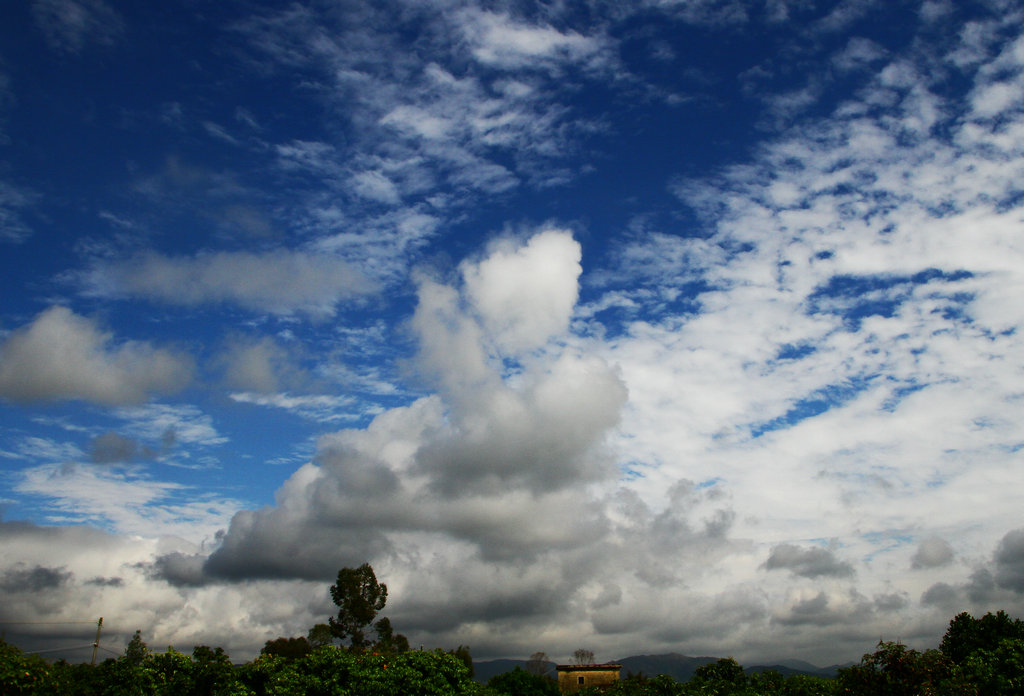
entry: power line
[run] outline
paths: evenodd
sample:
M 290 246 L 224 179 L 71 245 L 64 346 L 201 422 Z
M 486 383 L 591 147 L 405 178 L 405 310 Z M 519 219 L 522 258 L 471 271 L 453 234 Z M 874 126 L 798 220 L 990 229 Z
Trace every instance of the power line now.
M 92 643 L 88 644 L 68 647 L 49 649 L 43 650 L 23 651 L 27 654 L 39 654 L 57 652 L 75 650 L 94 647 Z
M 0 625 L 66 625 L 85 624 L 96 625 L 97 621 L 93 620 L 91 621 L 0 621 Z

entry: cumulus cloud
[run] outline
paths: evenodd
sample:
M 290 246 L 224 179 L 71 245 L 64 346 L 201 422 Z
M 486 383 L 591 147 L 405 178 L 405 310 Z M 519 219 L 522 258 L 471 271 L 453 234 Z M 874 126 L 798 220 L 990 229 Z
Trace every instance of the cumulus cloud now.
M 921 541 L 917 550 L 911 560 L 911 568 L 916 569 L 929 569 L 947 566 L 952 563 L 954 556 L 952 547 L 946 540 L 936 537 L 930 537 Z
M 463 267 L 468 280 L 462 289 L 425 280 L 420 285 L 420 304 L 412 323 L 421 343 L 419 366 L 432 375 L 441 393 L 383 413 L 366 430 L 346 430 L 321 438 L 315 460 L 299 469 L 279 491 L 275 507 L 239 513 L 205 569 L 212 576 L 328 578 L 341 565 L 390 551 L 408 534 L 465 544 L 485 559 L 509 562 L 577 544 L 581 535 L 598 533 L 605 525 L 600 508 L 588 495 L 571 490 L 615 475 L 602 448 L 604 435 L 616 423 L 627 392 L 613 369 L 600 359 L 564 349 L 538 356 L 523 373 L 505 376 L 501 362 L 490 362 L 488 349 L 498 338 L 510 345 L 535 347 L 554 331 L 565 330 L 578 276 L 579 247 L 566 232 L 541 232 L 518 247 L 502 246 L 476 265 Z M 538 294 L 514 292 L 533 283 L 547 290 L 558 310 L 531 321 L 527 311 L 538 302 Z M 475 302 L 480 319 L 464 310 L 466 295 Z M 511 324 L 496 321 L 503 312 L 512 318 Z
M 235 588 L 200 588 L 152 580 L 154 568 L 161 567 L 169 576 L 177 566 L 170 559 L 186 558 L 199 548 L 174 536 L 117 535 L 86 526 L 41 526 L 25 522 L 0 522 L 0 582 L 6 595 L 19 599 L 0 603 L 0 622 L 5 623 L 5 639 L 26 650 L 44 650 L 76 644 L 88 646 L 95 635 L 97 617 L 104 616 L 102 645 L 116 652 L 122 650 L 138 627 L 151 645 L 173 645 L 186 650 L 199 643 L 229 647 L 232 657 L 251 659 L 266 640 L 282 635 L 304 634 L 308 627 L 325 618 L 330 601 L 324 584 L 311 585 L 299 582 Z M 66 653 L 70 661 L 89 661 L 92 647 Z
M 202 554 L 188 554 L 177 551 L 157 556 L 151 564 L 142 564 L 155 580 L 163 580 L 174 586 L 198 586 L 203 584 L 206 580 L 203 570 L 203 565 L 207 557 Z
M 435 392 L 379 413 L 370 423 L 321 436 L 313 459 L 291 474 L 269 507 L 239 511 L 194 498 L 194 492 L 106 467 L 53 463 L 29 471 L 17 492 L 49 497 L 52 520 L 95 521 L 134 535 L 173 531 L 214 540 L 213 547 L 133 538 L 94 567 L 73 551 L 71 539 L 5 545 L 0 558 L 25 558 L 12 576 L 37 568 L 74 573 L 61 587 L 134 600 L 169 640 L 243 641 L 300 632 L 331 610 L 323 589 L 340 566 L 371 561 L 391 588 L 395 626 L 439 644 L 471 643 L 480 654 L 525 654 L 594 637 L 594 649 L 623 655 L 622 645 L 705 654 L 747 654 L 844 660 L 861 654 L 903 619 L 930 646 L 951 614 L 967 605 L 1021 607 L 1020 442 L 1021 267 L 1018 181 L 1022 180 L 1017 47 L 996 50 L 1001 28 L 988 22 L 954 33 L 937 22 L 928 32 L 949 31 L 949 54 L 851 40 L 823 65 L 862 87 L 826 115 L 822 83 L 794 90 L 772 106 L 791 116 L 815 101 L 816 115 L 764 143 L 743 162 L 671 186 L 692 211 L 693 230 L 646 221 L 624 237 L 578 308 L 581 249 L 568 233 L 550 230 L 520 241 L 505 240 L 460 266 L 459 283 L 417 278 L 417 308 L 408 325 L 420 346 L 409 372 Z M 382 22 L 418 22 L 418 49 L 438 39 L 422 5 L 397 13 L 364 5 L 325 17 L 298 5 L 238 29 L 278 65 L 298 66 L 329 103 L 343 102 L 355 146 L 294 140 L 276 149 L 280 170 L 326 182 L 295 226 L 376 277 L 403 277 L 397 257 L 422 247 L 444 218 L 480 192 L 508 192 L 560 156 L 570 135 L 587 126 L 553 96 L 551 75 L 572 82 L 575 68 L 595 69 L 603 58 L 596 32 L 564 28 L 553 5 L 542 19 L 479 11 L 457 16 L 456 64 L 417 60 Z M 328 316 L 357 292 L 286 290 L 278 302 L 236 279 L 232 264 L 258 275 L 272 255 L 158 257 L 143 268 L 188 285 L 186 303 L 229 302 L 266 312 Z M 279 407 L 327 421 L 346 406 L 343 398 L 287 394 L 289 368 L 276 342 L 240 339 L 225 352 L 239 369 L 224 371 L 238 402 Z M 116 460 L 170 432 L 178 442 L 214 443 L 222 438 L 204 413 L 151 406 L 136 410 L 139 421 L 93 442 L 93 457 Z M 171 280 L 137 281 L 126 264 L 102 266 L 107 292 L 167 299 Z M 658 6 L 692 21 L 746 21 L 745 4 L 711 0 Z M 819 30 L 847 28 L 863 9 L 841 2 Z M 33 442 L 60 462 L 87 456 L 61 443 Z M 773 20 L 810 9 L 798 3 L 772 2 Z M 934 1 L 921 8 L 933 21 L 952 6 Z M 952 551 L 996 547 L 982 562 Z M 973 80 L 976 88 L 958 101 L 950 85 Z M 570 332 L 574 317 L 594 332 Z M 420 196 L 430 203 L 392 210 Z M 91 537 L 79 547 L 110 548 Z M 828 548 L 807 539 L 837 539 Z
M 220 354 L 214 364 L 222 370 L 225 384 L 232 389 L 265 394 L 302 387 L 310 379 L 294 360 L 295 352 L 289 350 L 278 341 L 271 337 L 254 338 L 239 336 L 233 336 L 227 340 Z
M 509 241 L 491 250 L 487 258 L 477 263 L 465 263 L 461 268 L 468 298 L 481 317 L 484 326 L 503 352 L 514 355 L 521 351 L 539 347 L 549 338 L 566 330 L 578 296 L 578 278 L 581 271 L 581 247 L 564 231 L 548 230 L 534 236 L 524 245 L 516 247 Z
M 31 323 L 12 332 L 0 346 L 0 396 L 17 402 L 52 401 L 78 399 L 106 405 L 117 405 L 143 401 L 151 394 L 176 392 L 191 380 L 192 361 L 183 355 L 154 347 L 144 342 L 129 341 L 115 344 L 111 334 L 102 330 L 95 321 L 75 314 L 66 307 L 54 306 L 38 315 Z
M 92 295 L 106 297 L 140 297 L 171 304 L 187 305 L 233 303 L 250 310 L 280 315 L 305 314 L 314 317 L 325 317 L 333 315 L 339 302 L 357 298 L 376 289 L 377 285 L 344 260 L 329 255 L 280 250 L 264 253 L 238 252 L 215 252 L 189 257 L 174 257 L 151 253 L 126 261 L 98 263 L 87 275 L 87 292 Z

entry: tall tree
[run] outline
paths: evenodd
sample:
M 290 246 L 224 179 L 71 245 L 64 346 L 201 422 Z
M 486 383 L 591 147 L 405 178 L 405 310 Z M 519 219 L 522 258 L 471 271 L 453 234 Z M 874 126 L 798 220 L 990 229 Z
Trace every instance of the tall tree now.
M 296 659 L 308 654 L 312 649 L 310 644 L 305 637 L 280 637 L 273 640 L 268 640 L 260 652 L 261 655 L 276 655 L 291 660 Z
M 940 645 L 940 650 L 955 663 L 961 664 L 973 653 L 978 650 L 995 650 L 1004 639 L 1013 639 L 1024 640 L 1024 623 L 1019 619 L 1014 619 L 1007 615 L 1005 611 L 1001 610 L 994 614 L 986 613 L 981 619 L 974 619 L 968 612 L 963 612 L 952 619 Z
M 544 651 L 537 651 L 531 655 L 526 665 L 526 670 L 530 673 L 536 675 L 544 675 L 548 670 L 549 657 Z
M 333 601 L 338 607 L 338 618 L 330 618 L 329 623 L 333 635 L 342 640 L 349 639 L 352 649 L 364 649 L 368 643 L 363 629 L 372 623 L 377 614 L 385 605 L 387 597 L 387 586 L 377 581 L 374 571 L 367 562 L 357 568 L 344 568 L 339 570 L 336 584 L 331 586 L 330 593 Z
M 331 628 L 328 624 L 318 623 L 310 629 L 306 637 L 311 647 L 314 648 L 332 644 L 334 640 L 334 635 Z
M 448 653 L 459 659 L 469 670 L 470 677 L 474 677 L 475 671 L 472 659 L 469 646 L 463 645 L 460 644 L 455 650 L 449 650 Z
M 146 644 L 141 637 L 141 629 L 137 630 L 125 649 L 124 658 L 127 662 L 133 665 L 138 665 L 142 663 L 150 652 Z
M 593 651 L 581 648 L 577 649 L 573 654 L 575 664 L 582 665 L 594 664 L 595 657 Z
M 384 616 L 373 625 L 378 637 L 378 641 L 372 645 L 375 651 L 389 654 L 407 652 L 410 648 L 408 640 L 404 635 L 395 633 L 388 618 Z

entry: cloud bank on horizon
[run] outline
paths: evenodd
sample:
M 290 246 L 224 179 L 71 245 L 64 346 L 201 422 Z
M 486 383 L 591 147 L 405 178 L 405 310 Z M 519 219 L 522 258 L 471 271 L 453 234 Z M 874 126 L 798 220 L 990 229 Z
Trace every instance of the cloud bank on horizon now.
M 333 612 L 326 588 L 340 567 L 370 562 L 390 589 L 389 618 L 415 645 L 471 645 L 475 658 L 593 650 L 600 660 L 640 653 L 730 654 L 747 663 L 797 657 L 822 665 L 856 659 L 883 636 L 931 648 L 958 611 L 1024 613 L 1024 411 L 1024 9 L 1006 0 L 877 2 L 872 0 L 549 4 L 466 0 L 225 4 L 199 12 L 186 2 L 160 11 L 93 0 L 33 0 L 0 29 L 0 257 L 5 289 L 0 325 L 0 501 L 0 626 L 25 649 L 48 650 L 87 642 L 99 615 L 118 651 L 138 627 L 151 646 L 222 645 L 236 660 L 253 656 L 268 638 L 301 634 Z

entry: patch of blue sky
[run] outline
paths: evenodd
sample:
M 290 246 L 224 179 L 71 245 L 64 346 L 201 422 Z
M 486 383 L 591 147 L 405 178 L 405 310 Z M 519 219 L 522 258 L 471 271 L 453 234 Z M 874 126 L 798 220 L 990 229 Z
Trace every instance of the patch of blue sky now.
M 929 384 L 921 383 L 907 383 L 896 387 L 891 391 L 889 397 L 884 400 L 881 406 L 882 410 L 889 412 L 894 412 L 901 402 L 907 397 L 927 387 Z
M 846 328 L 851 331 L 858 330 L 863 319 L 873 316 L 888 318 L 895 316 L 901 305 L 911 297 L 915 287 L 932 283 L 953 283 L 971 278 L 973 274 L 966 270 L 945 271 L 938 269 L 928 269 L 912 275 L 836 275 L 809 296 L 807 301 L 809 314 L 833 314 L 842 318 Z M 939 296 L 948 297 L 954 303 L 963 304 L 970 300 L 970 294 L 956 292 L 946 295 L 939 292 Z
M 620 465 L 620 480 L 625 481 L 633 481 L 645 478 L 647 477 L 643 470 L 650 467 L 647 464 L 636 461 L 630 461 Z
M 785 414 L 776 418 L 758 423 L 751 424 L 750 431 L 752 437 L 757 438 L 767 433 L 792 427 L 803 421 L 817 416 L 847 403 L 869 387 L 874 379 L 874 376 L 856 378 L 832 385 L 816 391 L 803 398 L 794 401 Z
M 780 347 L 778 352 L 775 357 L 775 361 L 794 360 L 798 360 L 814 353 L 818 350 L 816 346 L 810 343 L 802 343 L 798 344 L 786 344 Z
M 861 557 L 864 562 L 870 562 L 879 556 L 899 549 L 909 544 L 913 543 L 914 539 L 911 535 L 901 531 L 887 530 L 880 532 L 871 532 L 861 535 L 861 538 L 867 542 L 873 547 L 871 552 Z

